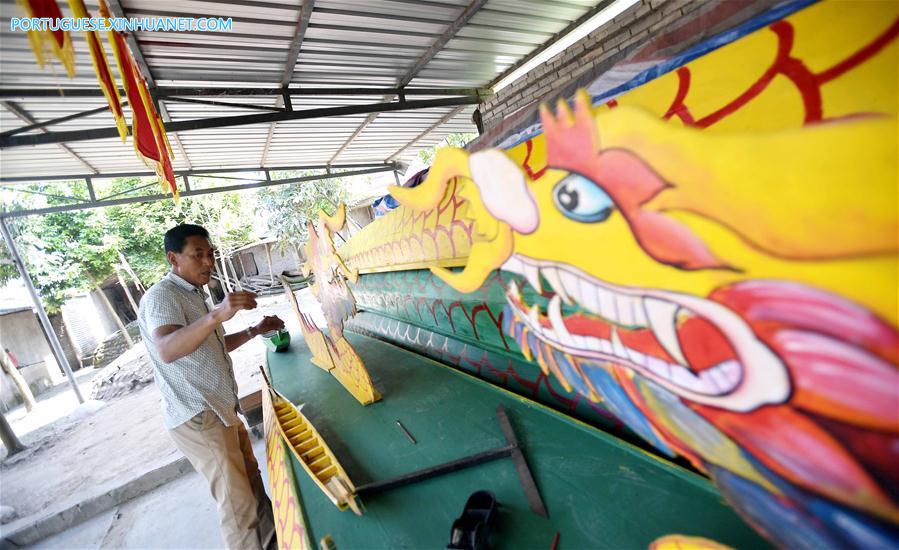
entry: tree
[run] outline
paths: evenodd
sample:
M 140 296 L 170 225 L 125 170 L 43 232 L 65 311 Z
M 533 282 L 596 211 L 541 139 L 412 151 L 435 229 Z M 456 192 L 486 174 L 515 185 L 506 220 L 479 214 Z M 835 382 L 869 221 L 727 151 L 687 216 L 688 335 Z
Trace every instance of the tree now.
M 62 212 L 13 219 L 9 223 L 47 310 L 51 313 L 58 311 L 70 292 L 90 289 L 115 273 L 123 257 L 131 269 L 148 285 L 160 279 L 168 269 L 163 246 L 163 234 L 176 224 L 185 222 L 202 224 L 209 230 L 214 245 L 227 255 L 235 248 L 249 241 L 254 230 L 255 216 L 255 196 L 251 194 L 228 193 L 184 198 L 176 205 L 170 200 L 133 203 L 91 210 Z M 24 199 L 10 200 L 8 192 L 0 192 L 0 199 L 16 208 L 36 208 L 72 203 L 69 197 L 84 198 L 86 191 L 73 186 L 69 181 L 24 185 L 21 190 L 28 193 Z M 98 196 L 127 196 L 149 185 L 156 185 L 155 181 L 135 177 L 118 179 L 96 185 Z M 0 250 L 0 284 L 18 276 L 14 266 L 2 261 L 8 257 L 4 246 Z
M 0 366 L 5 373 L 12 379 L 22 399 L 27 412 L 30 413 L 36 405 L 34 396 L 27 382 L 15 366 L 4 345 L 0 341 Z
M 306 221 L 317 219 L 319 211 L 324 210 L 330 215 L 336 211 L 337 205 L 346 200 L 345 182 L 340 177 L 322 180 L 313 180 L 292 184 L 263 188 L 257 192 L 258 206 L 267 213 L 267 226 L 269 233 L 278 239 L 280 250 L 290 246 L 296 255 L 296 249 L 308 240 Z M 319 175 L 311 171 L 285 171 L 273 173 L 273 178 L 280 179 Z
M 74 212 L 56 212 L 33 217 L 29 221 L 29 232 L 22 235 L 22 240 L 33 249 L 41 251 L 35 258 L 35 277 L 40 282 L 42 294 L 49 291 L 48 309 L 58 309 L 65 300 L 70 290 L 95 290 L 129 345 L 133 347 L 133 342 L 117 312 L 113 308 L 101 287 L 101 283 L 114 272 L 114 266 L 118 261 L 117 252 L 123 237 L 112 231 L 105 213 L 100 209 Z
M 256 227 L 255 198 L 254 194 L 224 193 L 185 198 L 180 201 L 179 208 L 178 222 L 200 224 L 209 231 L 212 244 L 225 256 L 230 256 L 233 250 L 249 242 L 253 238 Z
M 17 242 L 21 249 L 21 253 L 49 312 L 54 312 L 58 310 L 70 289 L 84 289 L 92 286 L 91 275 L 98 277 L 104 276 L 105 250 L 108 238 L 94 210 L 70 213 L 57 213 L 12 219 L 8 222 L 12 235 L 18 235 Z M 29 195 L 13 204 L 18 209 L 70 204 L 73 196 L 77 199 L 84 198 L 85 192 L 72 187 L 71 182 L 54 182 L 24 186 L 22 190 Z
M 0 287 L 5 285 L 10 281 L 20 278 L 20 274 L 13 261 L 10 253 L 7 249 L 4 243 L 0 248 Z M 23 204 L 9 193 L 0 192 L 0 200 L 4 207 L 4 211 L 15 211 L 24 209 Z
M 3 246 L 0 246 L 0 287 L 4 286 L 8 282 L 19 277 L 19 273 L 13 262 L 11 257 L 4 244 Z
M 7 451 L 7 457 L 26 449 L 20 441 L 9 424 L 4 415 L 0 414 L 0 439 Z
M 162 243 L 165 231 L 178 223 L 178 212 L 170 200 L 135 203 L 109 207 L 105 209 L 110 232 L 118 236 L 117 247 L 122 256 L 118 258 L 118 263 L 126 263 L 136 274 L 141 282 L 146 286 L 158 280 L 164 275 L 168 268 Z M 110 193 L 123 193 L 130 189 L 138 188 L 145 182 L 142 178 L 120 178 L 111 183 Z
M 102 220 L 98 219 L 94 211 L 56 213 L 30 217 L 22 225 L 16 224 L 16 231 L 19 235 L 18 243 L 23 247 L 23 256 L 27 258 L 29 270 L 49 312 L 56 312 L 65 300 L 69 291 L 90 289 L 96 285 L 95 281 L 101 281 L 111 273 L 111 264 L 115 257 L 112 239 L 105 233 Z

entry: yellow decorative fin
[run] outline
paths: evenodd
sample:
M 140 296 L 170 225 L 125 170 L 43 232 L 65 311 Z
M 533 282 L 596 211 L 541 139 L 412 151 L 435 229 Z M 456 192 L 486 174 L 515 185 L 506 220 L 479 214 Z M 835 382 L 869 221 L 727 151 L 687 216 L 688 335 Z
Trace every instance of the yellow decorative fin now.
M 346 213 L 346 208 L 344 203 L 340 203 L 336 211 L 332 216 L 328 216 L 323 209 L 319 213 L 319 218 L 322 223 L 326 225 L 331 232 L 336 232 L 342 229 L 345 223 Z
M 455 177 L 462 177 L 470 179 L 470 172 L 468 162 L 469 155 L 465 150 L 457 148 L 442 148 L 438 153 L 425 181 L 420 185 L 414 188 L 408 188 L 397 186 L 389 186 L 388 191 L 400 204 L 418 211 L 434 208 L 441 202 L 445 195 L 448 182 Z

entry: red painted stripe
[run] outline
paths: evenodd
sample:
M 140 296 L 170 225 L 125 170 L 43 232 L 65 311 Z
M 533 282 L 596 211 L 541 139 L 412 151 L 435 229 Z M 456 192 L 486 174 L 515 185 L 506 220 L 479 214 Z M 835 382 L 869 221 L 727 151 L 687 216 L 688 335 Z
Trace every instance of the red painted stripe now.
M 802 97 L 805 112 L 804 123 L 807 124 L 820 121 L 823 115 L 822 100 L 820 86 L 816 79 L 815 75 L 808 69 L 802 61 L 792 57 L 785 60 L 782 64 L 780 72 L 794 83 L 798 89 Z
M 547 170 L 548 166 L 545 166 L 535 172 L 530 165 L 530 160 L 533 149 L 533 145 L 532 140 L 526 140 L 526 156 L 522 164 L 522 165 L 528 176 L 533 181 L 539 179 Z
M 686 124 L 692 124 L 693 120 L 692 116 L 689 112 L 688 108 L 684 105 L 684 101 L 689 90 L 691 82 L 691 74 L 688 67 L 679 67 L 676 72 L 678 79 L 678 89 L 674 100 L 666 113 L 663 117 L 663 120 L 669 120 L 672 116 L 676 115 Z
M 769 69 L 750 87 L 734 100 L 718 110 L 702 118 L 694 124 L 698 127 L 705 128 L 721 120 L 739 109 L 762 92 L 779 72 L 782 64 L 788 57 L 792 48 L 794 35 L 792 26 L 785 21 L 778 21 L 769 27 L 777 36 L 779 41 L 776 59 Z
M 899 36 L 899 17 L 891 26 L 882 34 L 866 46 L 848 58 L 827 70 L 818 74 L 816 78 L 818 83 L 822 84 L 838 77 L 849 70 L 857 66 L 876 54 Z

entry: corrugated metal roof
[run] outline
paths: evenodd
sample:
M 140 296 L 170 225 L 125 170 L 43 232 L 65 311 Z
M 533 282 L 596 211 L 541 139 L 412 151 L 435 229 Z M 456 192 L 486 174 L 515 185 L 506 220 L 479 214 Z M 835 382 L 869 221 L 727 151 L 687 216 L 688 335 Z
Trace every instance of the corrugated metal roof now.
M 136 40 L 157 87 L 278 87 L 289 76 L 290 87 L 390 88 L 397 87 L 485 88 L 511 67 L 602 2 L 590 0 L 316 0 L 295 61 L 288 62 L 303 12 L 302 0 L 242 0 L 227 2 L 199 0 L 120 0 L 121 7 L 127 17 L 232 17 L 233 32 L 136 32 Z M 292 165 L 409 161 L 420 148 L 436 144 L 451 132 L 476 132 L 471 118 L 475 105 L 468 105 L 329 117 L 177 132 L 180 144 L 173 143 L 176 170 L 194 168 L 274 167 Z M 12 177 L 145 171 L 129 144 L 110 138 L 59 144 L 3 148 L 0 177 Z M 37 66 L 24 33 L 10 32 L 10 17 L 24 15 L 12 0 L 0 0 L 0 89 L 98 88 L 84 37 L 72 32 L 78 76 L 70 80 L 59 65 L 42 70 Z M 26 97 L 7 100 L 38 122 L 104 106 L 103 97 Z M 249 108 L 162 101 L 172 122 L 266 112 Z M 373 95 L 293 96 L 293 110 L 370 104 L 396 100 L 395 96 Z M 113 127 L 112 116 L 106 111 L 49 127 L 52 132 Z M 278 95 L 215 97 L 227 103 L 282 107 Z M 7 131 L 28 125 L 8 107 L 0 110 L 0 130 Z M 90 13 L 98 13 L 97 1 L 86 0 Z M 113 73 L 119 73 L 106 46 Z M 59 3 L 66 16 L 68 7 Z

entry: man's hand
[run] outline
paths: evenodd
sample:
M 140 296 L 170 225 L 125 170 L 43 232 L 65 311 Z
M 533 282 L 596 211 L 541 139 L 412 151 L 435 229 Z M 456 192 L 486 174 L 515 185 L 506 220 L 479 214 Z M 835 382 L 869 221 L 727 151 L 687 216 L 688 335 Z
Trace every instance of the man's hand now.
M 267 332 L 284 328 L 285 324 L 283 320 L 276 316 L 266 316 L 254 327 L 256 334 L 263 334 Z
M 251 292 L 242 291 L 227 294 L 222 302 L 216 306 L 214 312 L 219 322 L 224 322 L 229 320 L 234 317 L 237 312 L 241 310 L 248 310 L 256 308 L 256 295 Z

